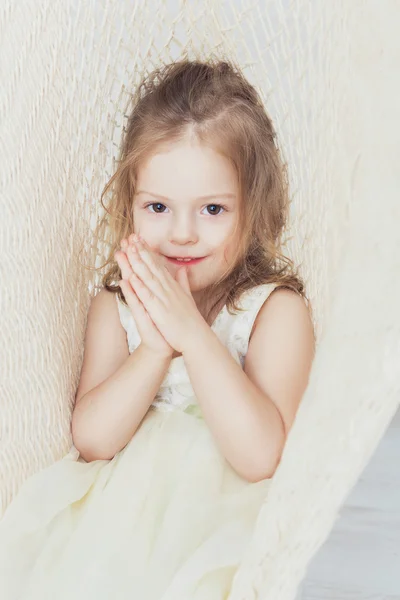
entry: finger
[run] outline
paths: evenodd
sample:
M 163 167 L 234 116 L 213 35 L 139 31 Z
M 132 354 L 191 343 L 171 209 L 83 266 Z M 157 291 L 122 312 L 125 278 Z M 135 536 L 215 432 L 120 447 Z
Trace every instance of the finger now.
M 128 305 L 132 312 L 137 328 L 140 329 L 140 323 L 143 323 L 143 320 L 148 322 L 149 325 L 152 322 L 149 315 L 143 305 L 140 301 L 136 294 L 133 290 L 129 282 L 124 280 L 119 281 L 119 285 L 121 288 Z
M 159 269 L 158 274 L 162 277 L 169 274 L 169 271 L 166 265 L 165 260 L 161 259 L 160 255 L 155 251 L 141 235 L 136 234 L 137 241 L 135 241 L 134 236 L 130 236 L 131 243 L 140 246 L 149 253 L 150 260 L 147 261 L 148 266 L 152 271 L 154 266 Z M 154 273 L 157 274 L 157 270 L 155 268 Z M 147 257 L 145 254 L 145 263 Z
M 142 254 L 129 248 L 127 254 L 133 271 L 153 295 L 158 297 L 161 302 L 166 302 L 166 291 L 161 280 L 153 273 L 143 259 Z
M 146 310 L 153 321 L 159 311 L 160 305 L 164 306 L 162 302 L 157 295 L 155 295 L 141 279 L 133 272 L 130 278 L 129 277 L 129 282 Z
M 114 258 L 118 264 L 118 265 L 121 270 L 122 275 L 124 279 L 128 279 L 128 278 L 132 271 L 132 268 L 127 257 L 126 252 L 128 248 L 128 242 L 124 237 L 121 241 L 120 249 L 114 253 Z
M 114 259 L 115 259 L 119 266 L 121 271 L 121 275 L 123 279 L 128 280 L 132 272 L 132 269 L 127 256 L 124 251 L 117 251 L 114 255 Z
M 155 277 L 159 279 L 164 287 L 168 283 L 165 279 L 165 273 L 166 269 L 164 263 L 161 262 L 159 258 L 154 252 L 143 238 L 139 235 L 139 239 L 136 243 L 136 246 L 141 258 L 151 272 Z
M 176 280 L 181 286 L 188 296 L 192 297 L 188 275 L 187 268 L 184 266 L 178 269 L 176 273 Z

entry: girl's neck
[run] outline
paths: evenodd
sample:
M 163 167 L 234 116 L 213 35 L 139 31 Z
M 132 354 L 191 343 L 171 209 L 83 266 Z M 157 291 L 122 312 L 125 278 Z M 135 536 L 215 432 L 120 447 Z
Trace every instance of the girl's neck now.
M 195 301 L 198 309 L 203 318 L 207 320 L 207 324 L 211 325 L 221 310 L 223 306 L 222 300 L 212 311 L 211 315 L 206 319 L 208 311 L 212 305 L 212 301 L 207 297 L 207 293 L 202 290 L 192 294 Z

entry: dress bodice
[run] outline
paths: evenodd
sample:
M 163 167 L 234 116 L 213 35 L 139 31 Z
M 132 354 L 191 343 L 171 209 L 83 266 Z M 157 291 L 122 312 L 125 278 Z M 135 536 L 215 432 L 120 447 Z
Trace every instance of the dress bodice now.
M 238 363 L 243 368 L 251 331 L 257 315 L 261 307 L 273 290 L 278 286 L 274 283 L 258 285 L 244 292 L 239 299 L 238 304 L 242 310 L 234 314 L 230 314 L 225 304 L 220 311 L 212 324 L 211 328 Z M 152 404 L 152 409 L 167 410 L 174 410 L 179 409 L 201 417 L 201 412 L 187 372 L 183 356 L 177 356 L 171 360 L 169 367 Z M 139 346 L 141 339 L 132 314 L 128 306 L 124 304 L 116 293 L 116 299 L 121 323 L 126 332 L 129 351 L 131 353 Z

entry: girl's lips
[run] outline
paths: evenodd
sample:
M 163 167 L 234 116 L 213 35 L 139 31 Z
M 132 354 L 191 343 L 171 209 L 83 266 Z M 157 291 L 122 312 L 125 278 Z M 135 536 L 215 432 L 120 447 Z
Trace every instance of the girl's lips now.
M 174 263 L 172 264 L 180 265 L 184 264 L 189 265 L 193 265 L 198 263 L 205 259 L 206 257 L 197 258 L 195 259 L 191 259 L 190 261 L 178 260 L 165 256 L 169 262 Z

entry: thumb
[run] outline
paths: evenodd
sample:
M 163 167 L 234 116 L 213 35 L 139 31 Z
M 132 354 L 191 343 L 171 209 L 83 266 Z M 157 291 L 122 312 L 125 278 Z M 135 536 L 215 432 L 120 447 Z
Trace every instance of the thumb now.
M 189 283 L 186 265 L 178 269 L 176 273 L 176 279 L 181 286 L 188 295 L 191 296 L 190 284 Z

